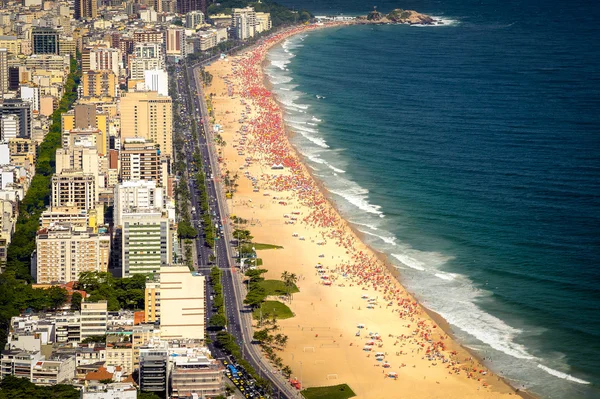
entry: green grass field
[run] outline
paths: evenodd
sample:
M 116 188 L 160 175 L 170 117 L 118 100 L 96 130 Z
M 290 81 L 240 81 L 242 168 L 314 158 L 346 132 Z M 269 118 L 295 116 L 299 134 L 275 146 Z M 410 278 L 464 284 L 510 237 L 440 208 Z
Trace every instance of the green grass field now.
M 340 385 L 324 387 L 318 387 L 308 388 L 300 392 L 306 399 L 345 399 L 350 398 L 356 396 L 355 394 L 347 384 L 340 384 Z
M 277 319 L 287 319 L 293 317 L 294 315 L 290 308 L 284 304 L 278 301 L 266 301 L 261 304 L 263 318 L 267 315 L 271 315 L 275 314 Z M 255 309 L 253 312 L 253 316 L 256 320 L 260 319 L 260 309 Z
M 281 246 L 270 244 L 257 243 L 253 243 L 252 245 L 255 249 L 256 251 L 261 250 L 278 249 L 282 249 L 283 247 Z
M 268 296 L 273 295 L 286 295 L 289 289 L 285 285 L 283 281 L 279 280 L 265 280 L 258 283 L 261 287 L 265 289 L 265 291 Z M 289 292 L 293 294 L 299 292 L 299 290 L 296 285 L 295 285 L 290 288 Z

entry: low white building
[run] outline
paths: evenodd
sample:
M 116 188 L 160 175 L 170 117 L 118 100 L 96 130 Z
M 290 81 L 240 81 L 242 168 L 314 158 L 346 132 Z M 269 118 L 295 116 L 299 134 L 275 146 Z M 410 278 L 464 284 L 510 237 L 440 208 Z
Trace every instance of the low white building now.
M 132 383 L 111 383 L 109 384 L 97 384 L 85 386 L 82 388 L 80 398 L 83 399 L 137 399 L 137 389 Z

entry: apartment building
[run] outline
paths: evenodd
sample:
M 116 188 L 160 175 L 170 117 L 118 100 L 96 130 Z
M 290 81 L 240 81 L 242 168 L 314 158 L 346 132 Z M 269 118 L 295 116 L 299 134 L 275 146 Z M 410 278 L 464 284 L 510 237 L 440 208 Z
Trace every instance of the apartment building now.
M 85 173 L 81 170 L 75 169 L 65 169 L 59 174 L 54 174 L 51 181 L 52 189 L 51 207 L 74 206 L 85 210 L 92 209 L 98 201 L 98 193 L 95 175 Z
M 82 76 L 82 89 L 81 93 L 83 97 L 88 97 L 103 98 L 108 97 L 113 98 L 117 97 L 118 93 L 117 89 L 118 85 L 118 78 L 112 70 L 89 70 L 91 71 L 84 72 Z
M 121 226 L 124 212 L 131 212 L 140 209 L 150 209 L 164 211 L 164 198 L 163 189 L 157 186 L 157 181 L 135 180 L 126 180 L 116 186 L 114 192 L 114 226 Z
M 171 97 L 166 96 L 162 96 L 155 92 L 147 91 L 149 92 L 129 92 L 124 94 L 121 98 L 120 106 L 121 120 L 121 138 L 144 138 L 156 144 L 160 150 L 160 154 L 172 156 L 172 102 Z
M 170 227 L 169 219 L 160 212 L 152 211 L 139 211 L 135 212 L 123 212 L 121 221 L 122 225 L 122 254 L 121 258 L 122 264 L 122 273 L 123 277 L 128 277 L 134 274 L 145 273 L 158 273 L 162 265 L 166 265 L 170 263 L 172 258 L 172 234 Z
M 205 325 L 204 320 L 205 308 L 204 304 L 205 294 L 205 277 L 190 272 L 187 266 L 162 266 L 160 270 L 160 323 L 162 339 L 203 339 L 205 335 Z
M 108 317 L 107 312 L 107 301 L 100 301 L 96 303 L 83 302 L 81 306 L 81 339 L 83 340 L 88 337 L 105 335 L 107 331 L 107 321 Z
M 36 283 L 48 283 L 77 281 L 81 272 L 90 271 L 107 272 L 110 254 L 110 236 L 105 233 L 93 233 L 91 229 L 76 228 L 70 225 L 54 225 L 38 230 L 36 237 Z

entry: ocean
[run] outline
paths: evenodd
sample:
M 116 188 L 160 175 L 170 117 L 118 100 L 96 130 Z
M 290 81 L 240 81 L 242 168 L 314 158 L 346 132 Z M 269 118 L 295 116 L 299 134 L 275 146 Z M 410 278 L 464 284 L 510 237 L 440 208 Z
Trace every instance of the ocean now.
M 486 358 L 486 364 L 515 384 L 546 398 L 600 398 L 600 75 L 600 5 L 593 1 L 488 0 L 392 1 L 378 1 L 378 11 L 387 12 L 398 6 L 441 17 L 443 26 L 425 27 L 398 25 L 332 28 L 293 37 L 270 51 L 267 72 L 293 134 L 292 141 L 346 219 L 362 232 L 367 243 L 384 254 L 400 269 L 403 283 L 424 304 L 442 315 L 451 325 L 459 341 Z M 314 14 L 366 14 L 371 8 L 359 0 L 278 0 L 285 5 L 310 9 Z

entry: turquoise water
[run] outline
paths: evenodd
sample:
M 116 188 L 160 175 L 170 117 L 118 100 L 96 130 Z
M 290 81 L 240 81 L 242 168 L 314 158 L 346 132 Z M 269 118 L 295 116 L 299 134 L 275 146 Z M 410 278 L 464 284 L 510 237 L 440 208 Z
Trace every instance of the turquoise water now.
M 590 398 L 600 396 L 600 272 L 597 267 L 600 259 L 600 103 L 598 6 L 592 2 L 569 2 L 569 9 L 556 2 L 489 1 L 406 1 L 401 6 L 443 17 L 444 27 L 362 26 L 329 29 L 293 38 L 271 51 L 268 72 L 279 100 L 284 104 L 288 125 L 297 133 L 292 140 L 345 216 L 363 233 L 367 242 L 384 253 L 401 271 L 403 283 L 425 304 L 445 316 L 462 342 L 488 359 L 488 365 L 517 385 L 550 398 Z M 311 1 L 280 1 L 286 4 L 304 5 L 317 14 L 329 12 L 366 13 L 360 1 L 327 1 L 327 9 Z M 396 4 L 382 1 L 377 9 L 388 12 Z

